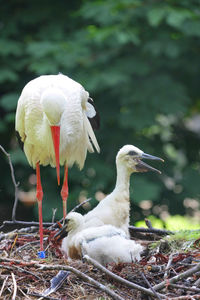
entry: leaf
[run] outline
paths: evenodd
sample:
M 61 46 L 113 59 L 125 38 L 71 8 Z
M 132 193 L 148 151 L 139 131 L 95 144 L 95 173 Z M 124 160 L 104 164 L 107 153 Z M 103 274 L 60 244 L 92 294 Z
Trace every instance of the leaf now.
M 171 10 L 168 15 L 167 18 L 167 23 L 172 26 L 176 28 L 180 28 L 185 20 L 192 18 L 194 16 L 192 12 L 190 10 L 182 9 L 178 9 L 174 10 Z
M 164 18 L 166 14 L 166 9 L 165 11 L 164 7 L 155 7 L 148 11 L 147 15 L 148 19 L 150 25 L 156 27 L 161 23 Z

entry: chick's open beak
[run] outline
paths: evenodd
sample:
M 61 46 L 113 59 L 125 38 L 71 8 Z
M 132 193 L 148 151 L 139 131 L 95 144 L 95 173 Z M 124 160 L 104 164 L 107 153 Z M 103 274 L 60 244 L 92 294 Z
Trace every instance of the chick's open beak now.
M 54 238 L 58 241 L 62 239 L 68 235 L 68 231 L 66 229 L 67 225 L 65 225 L 55 234 Z
M 159 169 L 154 168 L 142 161 L 143 160 L 138 159 L 137 164 L 136 163 L 135 167 L 138 173 L 139 172 L 146 172 L 150 171 L 159 172 L 157 173 L 161 174 L 161 171 L 157 170 Z M 159 160 L 163 162 L 164 162 L 164 160 L 158 157 L 144 153 L 143 153 L 141 157 L 141 159 L 142 159 Z

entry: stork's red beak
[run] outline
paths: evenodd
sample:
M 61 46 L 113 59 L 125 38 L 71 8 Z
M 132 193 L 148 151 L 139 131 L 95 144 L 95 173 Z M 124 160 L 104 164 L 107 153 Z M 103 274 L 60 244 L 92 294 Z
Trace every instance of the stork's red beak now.
M 60 126 L 51 126 L 51 130 L 52 136 L 54 147 L 55 154 L 56 166 L 57 177 L 58 185 L 60 185 L 60 168 L 59 153 L 60 137 Z

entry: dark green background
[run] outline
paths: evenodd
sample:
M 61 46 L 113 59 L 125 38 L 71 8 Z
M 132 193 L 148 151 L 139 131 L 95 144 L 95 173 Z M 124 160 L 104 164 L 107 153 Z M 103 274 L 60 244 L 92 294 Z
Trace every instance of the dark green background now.
M 165 164 L 154 162 L 150 163 L 162 171 L 162 176 L 153 173 L 132 175 L 131 184 L 132 217 L 135 221 L 143 218 L 143 212 L 138 205 L 141 200 L 151 200 L 158 209 L 157 214 L 166 206 L 171 214 L 186 214 L 194 212 L 184 205 L 184 198 L 200 199 L 200 131 L 188 125 L 192 122 L 198 127 L 200 122 L 194 119 L 200 115 L 200 1 L 183 0 L 179 1 L 160 0 L 154 1 L 129 0 L 69 1 L 42 1 L 12 0 L 1 1 L 0 40 L 0 143 L 11 155 L 15 170 L 16 178 L 20 183 L 20 189 L 27 191 L 33 188 L 28 179 L 33 172 L 24 155 L 20 150 L 15 138 L 14 124 L 16 104 L 21 91 L 25 84 L 32 79 L 42 74 L 55 74 L 62 72 L 82 84 L 94 100 L 101 116 L 101 128 L 96 134 L 102 153 L 88 155 L 83 171 L 79 171 L 75 166 L 69 172 L 69 183 L 70 187 L 69 208 L 77 204 L 80 193 L 94 199 L 97 191 L 108 193 L 113 189 L 116 175 L 115 166 L 115 157 L 119 148 L 125 144 L 134 144 L 146 152 L 164 158 Z M 52 208 L 58 207 L 57 218 L 61 215 L 61 201 L 56 181 L 56 170 L 49 167 L 42 169 L 42 180 L 44 187 L 44 219 L 51 219 Z M 10 217 L 14 196 L 14 190 L 6 157 L 0 152 L 0 199 L 1 219 Z M 18 217 L 25 219 L 33 213 L 37 219 L 36 207 L 24 211 L 21 204 L 18 209 Z M 150 209 L 147 213 L 153 213 Z

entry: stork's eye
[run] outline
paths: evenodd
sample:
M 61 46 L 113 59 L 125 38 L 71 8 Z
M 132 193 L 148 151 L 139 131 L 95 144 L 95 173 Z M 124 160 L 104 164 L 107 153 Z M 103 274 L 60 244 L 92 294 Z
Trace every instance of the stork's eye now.
M 133 151 L 129 151 L 128 154 L 129 155 L 133 156 L 138 154 L 138 153 L 132 150 Z

